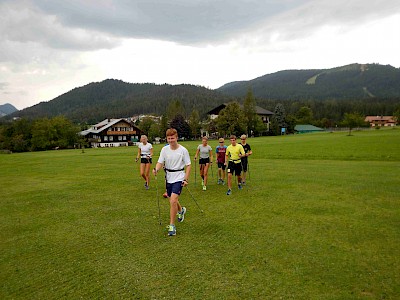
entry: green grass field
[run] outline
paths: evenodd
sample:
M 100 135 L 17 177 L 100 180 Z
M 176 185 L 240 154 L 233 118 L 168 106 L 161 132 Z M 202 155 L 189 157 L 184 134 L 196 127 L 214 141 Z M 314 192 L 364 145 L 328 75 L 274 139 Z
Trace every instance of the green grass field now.
M 188 210 L 185 221 L 177 225 L 177 236 L 168 238 L 165 227 L 168 222 L 169 204 L 161 195 L 164 186 L 161 177 L 151 183 L 151 189 L 146 192 L 138 172 L 139 164 L 134 164 L 137 147 L 56 151 L 1 155 L 0 194 L 0 299 L 302 299 L 400 299 L 400 129 L 386 129 L 352 133 L 324 133 L 248 139 L 254 153 L 250 160 L 250 177 L 244 191 L 234 188 L 232 196 L 225 196 L 226 186 L 217 185 L 216 168 L 210 173 L 211 181 L 206 192 L 202 191 L 197 170 L 197 185 L 192 171 L 189 188 L 203 210 L 202 215 L 185 188 L 180 201 Z M 184 142 L 192 157 L 199 142 Z M 162 226 L 158 222 L 158 198 L 160 202 Z M 155 153 L 157 158 L 162 145 L 155 145 Z M 210 141 L 211 146 L 215 149 L 216 141 Z

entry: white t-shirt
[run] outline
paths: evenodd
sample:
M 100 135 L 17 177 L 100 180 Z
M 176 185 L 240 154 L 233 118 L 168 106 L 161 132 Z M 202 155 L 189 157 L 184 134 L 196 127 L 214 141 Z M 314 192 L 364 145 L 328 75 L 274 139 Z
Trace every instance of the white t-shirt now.
M 146 143 L 146 145 L 144 145 L 141 141 L 138 146 L 141 150 L 141 157 L 145 157 L 150 156 L 151 152 L 149 151 L 153 148 L 151 143 Z
M 196 148 L 200 150 L 199 153 L 200 154 L 199 158 L 203 159 L 205 158 L 209 158 L 209 154 L 211 150 L 212 152 L 212 147 L 208 145 L 207 146 L 203 146 L 203 144 L 201 144 Z
M 175 150 L 172 150 L 169 145 L 162 148 L 159 159 L 158 158 L 158 163 L 164 164 L 165 169 L 170 170 L 182 170 L 180 171 L 172 172 L 166 171 L 166 179 L 168 183 L 173 183 L 183 181 L 185 177 L 185 171 L 183 170 L 185 166 L 187 166 L 191 164 L 189 153 L 187 149 L 181 145 Z

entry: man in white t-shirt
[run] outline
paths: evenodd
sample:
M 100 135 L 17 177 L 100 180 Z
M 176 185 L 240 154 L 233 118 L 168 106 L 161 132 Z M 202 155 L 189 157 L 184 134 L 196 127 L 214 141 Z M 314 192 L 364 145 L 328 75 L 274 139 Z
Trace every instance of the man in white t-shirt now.
M 153 174 L 156 176 L 159 170 L 164 167 L 166 174 L 166 184 L 167 194 L 170 200 L 170 223 L 168 227 L 168 235 L 172 236 L 176 235 L 175 219 L 178 214 L 178 222 L 182 222 L 184 219 L 184 215 L 186 212 L 186 208 L 181 206 L 179 202 L 179 195 L 181 194 L 182 188 L 188 184 L 188 179 L 190 174 L 191 164 L 189 153 L 187 149 L 178 143 L 178 135 L 176 129 L 170 128 L 166 132 L 167 141 L 169 145 L 162 148 L 156 167 L 153 170 Z

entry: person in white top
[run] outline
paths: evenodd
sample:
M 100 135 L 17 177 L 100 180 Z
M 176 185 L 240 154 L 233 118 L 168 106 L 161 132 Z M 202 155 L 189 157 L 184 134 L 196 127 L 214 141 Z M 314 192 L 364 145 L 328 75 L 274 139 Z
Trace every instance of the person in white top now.
M 179 202 L 179 196 L 182 190 L 182 187 L 187 186 L 191 168 L 191 163 L 189 153 L 187 149 L 178 143 L 178 135 L 176 129 L 170 128 L 166 132 L 167 141 L 169 145 L 162 148 L 156 167 L 153 170 L 153 174 L 156 176 L 159 170 L 163 167 L 166 172 L 166 186 L 167 192 L 170 202 L 170 223 L 168 227 L 168 235 L 172 236 L 176 235 L 175 219 L 178 214 L 178 222 L 182 222 L 184 219 L 184 215 L 186 212 L 186 208 L 181 206 Z
M 136 162 L 140 159 L 140 175 L 145 181 L 145 185 L 144 185 L 146 189 L 149 189 L 150 179 L 150 178 L 149 174 L 152 162 L 153 150 L 152 144 L 148 142 L 147 136 L 146 135 L 142 135 L 140 141 L 141 141 L 138 146 L 138 153 L 136 158 L 135 161 Z
M 211 145 L 210 147 L 208 144 L 208 139 L 205 135 L 202 139 L 202 144 L 198 145 L 196 153 L 194 157 L 195 160 L 197 160 L 197 156 L 200 154 L 199 164 L 200 168 L 200 173 L 202 180 L 203 191 L 206 191 L 207 182 L 208 178 L 208 170 L 211 163 L 212 165 L 212 158 L 213 158 Z

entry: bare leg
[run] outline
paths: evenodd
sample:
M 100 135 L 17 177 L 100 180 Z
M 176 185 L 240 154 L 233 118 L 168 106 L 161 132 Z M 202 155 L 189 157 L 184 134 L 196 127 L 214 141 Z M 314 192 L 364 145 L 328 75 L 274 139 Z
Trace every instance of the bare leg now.
M 145 179 L 148 186 L 149 186 L 150 180 L 150 175 L 149 177 L 150 172 L 151 164 L 149 163 L 145 165 L 145 175 L 146 179 Z
M 228 173 L 228 188 L 231 189 L 232 187 L 232 173 Z
M 242 180 L 240 175 L 237 176 L 238 185 L 242 183 Z
M 182 208 L 179 202 L 179 195 L 172 193 L 170 199 L 170 224 L 175 224 L 175 221 L 177 213 L 182 210 Z
M 146 178 L 145 167 L 146 169 L 146 164 L 141 163 L 140 166 L 140 174 L 143 179 L 147 182 Z
M 205 187 L 207 185 L 208 173 L 209 164 L 206 164 L 203 169 L 204 183 Z

